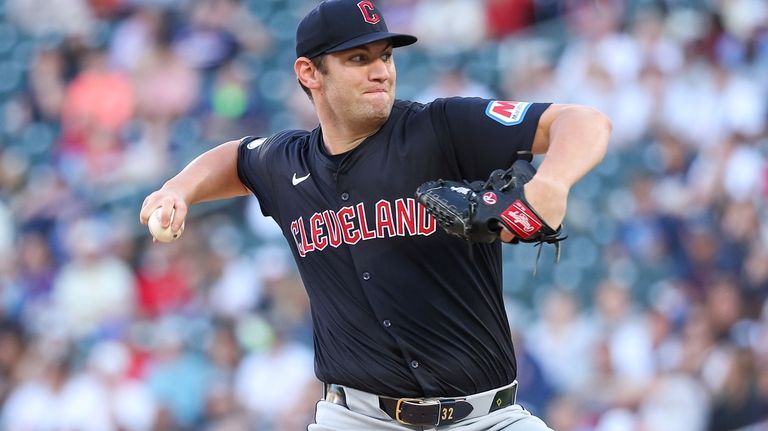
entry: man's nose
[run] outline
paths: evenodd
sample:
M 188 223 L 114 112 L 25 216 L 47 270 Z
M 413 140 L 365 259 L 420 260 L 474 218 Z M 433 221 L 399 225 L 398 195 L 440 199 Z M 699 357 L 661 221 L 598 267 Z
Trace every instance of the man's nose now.
M 390 71 L 388 65 L 382 59 L 378 59 L 371 64 L 370 75 L 370 79 L 376 81 L 382 82 L 390 78 Z

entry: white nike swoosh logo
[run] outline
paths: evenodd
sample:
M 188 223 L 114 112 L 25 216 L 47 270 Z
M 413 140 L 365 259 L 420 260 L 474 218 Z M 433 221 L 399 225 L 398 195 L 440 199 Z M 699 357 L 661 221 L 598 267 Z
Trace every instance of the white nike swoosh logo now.
M 309 172 L 307 175 L 301 177 L 297 177 L 295 172 L 293 175 L 292 182 L 293 186 L 296 186 L 308 178 L 310 176 Z

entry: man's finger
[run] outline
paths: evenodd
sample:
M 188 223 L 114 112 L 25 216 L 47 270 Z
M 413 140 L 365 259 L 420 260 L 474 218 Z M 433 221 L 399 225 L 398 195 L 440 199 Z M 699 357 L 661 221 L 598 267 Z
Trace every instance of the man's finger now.
M 181 227 L 187 215 L 188 209 L 186 205 L 182 202 L 176 202 L 174 212 L 172 223 L 172 231 L 178 231 Z
M 503 242 L 508 243 L 512 242 L 514 240 L 515 236 L 513 233 L 504 227 L 503 227 L 500 233 L 500 237 Z
M 149 195 L 144 201 L 140 210 L 139 219 L 141 224 L 147 224 L 149 218 L 154 210 L 158 205 L 148 205 L 155 199 L 150 199 Z

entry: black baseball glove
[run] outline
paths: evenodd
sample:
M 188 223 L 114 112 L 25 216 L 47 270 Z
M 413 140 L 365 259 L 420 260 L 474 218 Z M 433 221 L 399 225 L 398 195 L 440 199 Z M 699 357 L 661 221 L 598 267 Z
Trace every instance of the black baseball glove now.
M 522 242 L 542 244 L 546 243 L 555 244 L 559 255 L 559 242 L 567 238 L 560 236 L 562 226 L 554 229 L 547 225 L 528 203 L 523 193 L 523 185 L 531 179 L 537 171 L 527 160 L 518 160 L 508 170 L 495 170 L 486 181 L 465 182 L 440 180 L 426 182 L 417 188 L 416 197 L 434 217 L 439 225 L 450 234 L 458 236 L 468 241 L 489 243 L 498 240 L 503 226 L 516 235 L 512 243 Z

